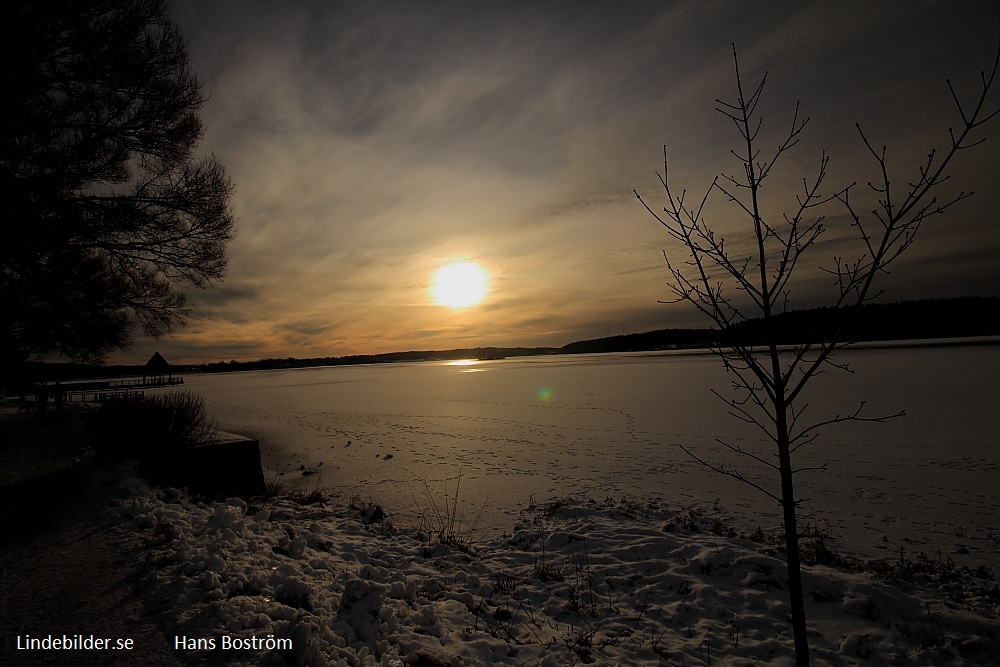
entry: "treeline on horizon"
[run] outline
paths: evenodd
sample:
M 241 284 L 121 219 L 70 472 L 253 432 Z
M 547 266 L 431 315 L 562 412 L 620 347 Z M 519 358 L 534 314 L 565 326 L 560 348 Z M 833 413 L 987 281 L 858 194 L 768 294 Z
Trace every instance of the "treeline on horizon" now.
M 958 297 L 943 299 L 934 299 L 866 304 L 844 323 L 841 339 L 856 342 L 925 339 L 1000 335 L 1000 297 Z M 718 329 L 667 329 L 572 342 L 557 350 L 564 354 L 641 351 L 668 349 L 702 348 L 725 343 Z M 822 341 L 844 321 L 847 310 L 833 307 L 822 307 L 785 312 L 775 316 L 772 323 L 777 332 L 776 342 L 780 345 Z M 733 337 L 746 344 L 763 344 L 766 339 L 763 319 L 755 318 L 743 321 L 734 327 Z
M 174 372 L 223 372 L 302 368 L 306 367 L 468 359 L 496 359 L 521 356 L 690 349 L 703 348 L 723 343 L 718 330 L 707 328 L 674 328 L 576 341 L 558 348 L 546 347 L 482 347 L 313 358 L 272 358 L 249 361 L 223 361 L 192 365 L 174 365 Z M 905 301 L 865 305 L 845 324 L 844 339 L 857 342 L 986 336 L 1000 335 L 1000 297 L 959 297 L 954 298 Z M 792 311 L 775 316 L 779 344 L 818 342 L 846 315 L 843 309 L 827 307 Z M 115 377 L 142 374 L 142 365 L 119 365 L 97 366 L 67 363 L 43 363 L 35 376 L 42 380 Z M 750 319 L 735 327 L 735 335 L 748 343 L 763 342 L 763 320 Z
M 539 347 L 478 347 L 447 350 L 410 351 L 364 355 L 349 355 L 337 357 L 309 358 L 300 359 L 292 357 L 282 358 L 272 358 L 243 362 L 234 360 L 228 362 L 220 361 L 189 367 L 206 372 L 226 372 L 240 370 L 261 370 L 325 366 L 412 362 L 419 361 L 447 361 L 465 359 L 478 359 L 485 360 L 519 356 L 531 356 L 556 353 L 559 348 Z

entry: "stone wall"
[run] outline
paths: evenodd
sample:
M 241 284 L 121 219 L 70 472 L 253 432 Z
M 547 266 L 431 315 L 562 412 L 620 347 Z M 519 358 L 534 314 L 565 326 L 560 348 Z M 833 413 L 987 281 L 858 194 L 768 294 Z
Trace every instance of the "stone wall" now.
M 219 432 L 217 442 L 174 452 L 170 460 L 152 460 L 140 465 L 140 474 L 158 483 L 179 487 L 187 487 L 191 492 L 215 498 L 234 496 L 246 497 L 264 494 L 265 488 L 259 441 L 233 434 Z

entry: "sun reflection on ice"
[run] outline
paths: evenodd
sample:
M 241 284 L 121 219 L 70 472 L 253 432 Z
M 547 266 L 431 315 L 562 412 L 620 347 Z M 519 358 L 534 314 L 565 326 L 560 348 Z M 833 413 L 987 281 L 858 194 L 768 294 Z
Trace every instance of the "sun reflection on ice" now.
M 480 364 L 480 360 L 472 359 L 464 359 L 448 362 L 446 365 L 463 367 L 458 371 L 464 373 L 481 372 L 487 370 L 483 368 L 469 368 L 472 366 L 476 366 Z

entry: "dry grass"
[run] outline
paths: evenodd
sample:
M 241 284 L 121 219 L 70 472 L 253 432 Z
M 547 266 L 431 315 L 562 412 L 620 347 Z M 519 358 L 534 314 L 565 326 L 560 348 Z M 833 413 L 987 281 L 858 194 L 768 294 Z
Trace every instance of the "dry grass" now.
M 168 456 L 174 451 L 211 443 L 215 441 L 217 432 L 216 423 L 209 418 L 202 397 L 188 391 L 178 391 L 150 396 L 140 401 L 106 403 L 93 413 L 89 420 L 89 434 L 96 448 L 113 456 L 126 456 L 155 458 L 160 455 Z
M 422 505 L 413 495 L 413 502 L 419 513 L 419 523 L 418 530 L 430 540 L 435 541 L 468 554 L 472 554 L 472 538 L 485 507 L 485 500 L 474 521 L 466 527 L 465 522 L 464 510 L 459 510 L 459 499 L 462 475 L 459 471 L 453 495 L 449 493 L 446 479 L 443 502 L 436 501 L 425 479 L 423 487 L 426 504 Z

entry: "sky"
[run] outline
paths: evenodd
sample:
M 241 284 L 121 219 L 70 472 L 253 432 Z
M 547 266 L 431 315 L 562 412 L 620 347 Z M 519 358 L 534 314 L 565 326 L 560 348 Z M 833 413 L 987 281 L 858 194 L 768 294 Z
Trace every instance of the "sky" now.
M 792 209 L 803 178 L 814 178 L 822 150 L 831 156 L 824 191 L 832 192 L 856 181 L 852 202 L 868 211 L 876 202 L 866 183 L 880 174 L 854 126 L 859 123 L 875 146 L 887 145 L 892 182 L 912 181 L 930 148 L 947 149 L 949 128 L 960 122 L 945 81 L 949 78 L 966 98 L 976 94 L 981 69 L 991 69 L 1000 37 L 1000 5 L 993 2 L 933 1 L 800 3 L 790 2 L 292 2 L 169 0 L 169 13 L 187 39 L 192 67 L 205 85 L 203 152 L 216 154 L 232 178 L 239 234 L 229 247 L 229 270 L 223 283 L 207 291 L 187 290 L 191 311 L 188 324 L 162 340 L 141 340 L 110 362 L 143 362 L 157 349 L 172 363 L 326 356 L 482 346 L 558 346 L 579 339 L 671 327 L 707 326 L 688 303 L 670 304 L 664 255 L 679 251 L 632 193 L 636 189 L 655 209 L 662 206 L 663 146 L 669 150 L 671 185 L 700 198 L 717 173 L 733 173 L 739 138 L 731 122 L 716 111 L 716 98 L 735 98 L 734 42 L 745 82 L 755 83 L 767 71 L 760 146 L 772 151 L 787 132 L 797 100 L 810 121 L 799 144 L 779 162 L 762 192 L 768 216 Z M 972 190 L 977 194 L 924 225 L 916 242 L 885 279 L 886 300 L 1000 294 L 1000 253 L 998 119 L 989 131 L 997 138 L 961 154 L 941 196 Z M 814 268 L 858 253 L 856 233 L 842 208 L 825 208 L 827 232 L 804 262 L 789 303 L 798 308 L 829 304 L 837 294 L 829 277 Z M 477 262 L 488 274 L 488 296 L 476 306 L 452 309 L 434 303 L 429 290 L 434 270 L 455 261 Z M 710 199 L 705 218 L 736 248 L 746 247 L 750 230 L 738 210 L 720 197 Z

